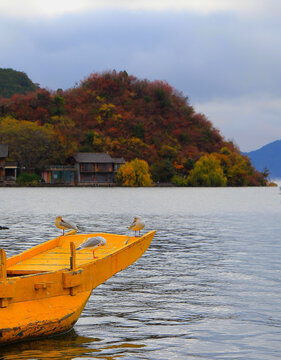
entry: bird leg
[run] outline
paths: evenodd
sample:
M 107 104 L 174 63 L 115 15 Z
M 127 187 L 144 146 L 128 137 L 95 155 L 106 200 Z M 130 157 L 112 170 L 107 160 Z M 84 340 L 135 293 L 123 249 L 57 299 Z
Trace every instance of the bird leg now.
M 93 250 L 93 258 L 96 259 L 99 257 L 96 257 L 94 251 L 96 250 Z

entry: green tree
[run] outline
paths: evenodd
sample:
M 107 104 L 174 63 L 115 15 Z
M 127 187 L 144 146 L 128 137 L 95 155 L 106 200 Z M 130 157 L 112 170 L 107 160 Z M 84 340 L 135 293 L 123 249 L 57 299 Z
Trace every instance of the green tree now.
M 167 92 L 163 87 L 160 86 L 156 88 L 154 94 L 155 92 L 155 96 L 159 103 L 161 108 L 166 108 L 171 106 L 171 101 Z
M 27 186 L 34 186 L 38 185 L 41 181 L 41 177 L 39 175 L 35 174 L 25 173 L 23 173 L 18 176 L 16 181 L 18 185 Z
M 166 182 L 170 182 L 171 178 L 175 175 L 175 170 L 172 163 L 169 160 L 165 159 L 165 160 L 155 163 L 154 162 L 151 166 L 151 169 L 152 177 L 155 182 L 159 182 L 161 183 Z
M 120 167 L 117 173 L 116 177 L 116 181 L 120 184 L 124 186 L 151 186 L 152 184 L 151 175 L 150 177 L 149 167 L 146 161 L 142 160 L 136 158 L 136 159 L 126 163 Z
M 212 153 L 220 162 L 224 172 L 224 174 L 227 178 L 227 182 L 228 186 L 251 186 L 266 185 L 266 179 L 264 175 L 267 175 L 258 172 L 254 169 L 248 157 L 241 154 L 235 151 L 231 151 L 225 147 L 221 149 L 219 153 Z
M 177 186 L 188 186 L 188 180 L 182 176 L 180 175 L 174 175 L 171 180 L 172 184 L 173 184 Z
M 0 120 L 0 142 L 9 144 L 9 157 L 19 162 L 21 166 L 28 168 L 40 168 L 46 165 L 54 163 L 56 164 L 60 164 L 64 162 L 64 150 L 58 138 L 55 134 L 51 125 L 45 126 L 38 126 L 36 123 L 27 121 L 19 121 L 8 117 Z
M 61 95 L 57 94 L 53 97 L 52 102 L 53 105 L 50 110 L 51 115 L 56 116 L 61 116 L 65 114 L 65 100 Z
M 214 186 L 212 187 L 219 186 L 226 186 L 227 182 L 227 178 L 224 175 L 223 170 L 220 164 L 220 162 L 215 156 L 211 154 L 212 155 L 206 155 L 201 157 L 195 164 L 194 169 L 190 171 L 188 178 L 187 178 L 189 185 L 194 186 Z
M 185 161 L 184 166 L 184 167 L 187 171 L 188 172 L 194 168 L 195 161 L 193 159 L 189 158 Z
M 262 172 L 262 174 L 266 181 L 268 179 L 270 174 L 269 169 L 265 167 Z

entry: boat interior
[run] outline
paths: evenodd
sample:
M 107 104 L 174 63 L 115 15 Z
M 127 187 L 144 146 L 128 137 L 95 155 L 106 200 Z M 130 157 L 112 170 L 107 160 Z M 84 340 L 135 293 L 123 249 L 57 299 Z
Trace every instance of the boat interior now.
M 6 267 L 7 277 L 23 276 L 53 271 L 57 271 L 73 267 L 73 260 L 75 257 L 75 269 L 86 264 L 100 259 L 109 256 L 120 249 L 138 238 L 132 237 L 125 235 L 120 235 L 100 233 L 92 234 L 81 234 L 77 235 L 75 230 L 64 235 L 36 246 L 6 260 Z M 106 240 L 106 245 L 100 245 L 94 250 L 96 259 L 93 256 L 93 249 L 88 249 L 76 250 L 81 243 L 94 236 L 103 236 Z

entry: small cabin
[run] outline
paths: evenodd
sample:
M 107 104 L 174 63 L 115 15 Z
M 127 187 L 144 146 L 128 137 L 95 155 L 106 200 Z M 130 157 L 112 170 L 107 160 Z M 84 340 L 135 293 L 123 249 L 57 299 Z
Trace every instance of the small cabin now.
M 78 179 L 78 184 L 82 185 L 101 184 L 110 184 L 114 183 L 114 179 L 117 172 L 120 166 L 126 162 L 123 158 L 113 158 L 107 153 L 77 153 L 75 157 L 77 174 Z
M 75 185 L 76 183 L 76 169 L 74 166 L 52 165 L 54 166 L 49 166 L 44 169 L 41 174 L 42 179 L 43 179 L 46 184 L 63 185 Z
M 3 183 L 14 183 L 16 180 L 17 176 L 17 172 L 18 166 L 17 162 L 7 161 L 7 160 L 9 153 L 8 144 L 0 144 L 0 182 Z

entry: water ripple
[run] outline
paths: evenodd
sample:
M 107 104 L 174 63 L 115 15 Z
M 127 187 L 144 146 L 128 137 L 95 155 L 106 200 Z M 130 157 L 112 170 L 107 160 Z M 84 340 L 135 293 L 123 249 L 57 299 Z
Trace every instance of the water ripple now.
M 0 232 L 0 244 L 10 256 L 60 234 L 54 225 L 54 218 L 60 214 L 83 226 L 86 232 L 112 232 L 128 234 L 127 227 L 135 214 L 145 218 L 147 230 L 157 229 L 157 233 L 147 253 L 135 263 L 94 290 L 84 310 L 73 331 L 68 334 L 54 338 L 22 343 L 0 349 L 2 359 L 152 359 L 265 360 L 280 360 L 281 310 L 280 256 L 281 252 L 280 229 L 280 196 L 276 189 L 117 189 L 76 188 L 72 189 L 0 189 L 1 211 L 0 225 L 6 225 L 11 229 Z

